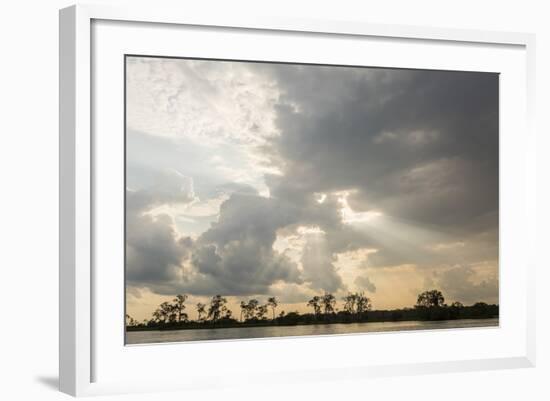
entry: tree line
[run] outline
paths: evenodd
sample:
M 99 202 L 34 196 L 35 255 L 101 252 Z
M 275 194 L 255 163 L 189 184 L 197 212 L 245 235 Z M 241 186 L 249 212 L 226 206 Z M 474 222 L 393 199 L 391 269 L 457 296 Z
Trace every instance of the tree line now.
M 254 298 L 241 301 L 239 305 L 240 313 L 237 320 L 227 305 L 227 298 L 220 295 L 213 296 L 208 303 L 198 303 L 194 305 L 198 316 L 195 320 L 190 320 L 186 311 L 188 295 L 179 294 L 170 302 L 162 302 L 149 318 L 140 323 L 126 314 L 126 324 L 129 330 L 222 327 L 231 327 L 261 325 L 286 325 L 332 323 L 347 323 L 371 321 L 430 320 L 442 320 L 468 318 L 498 317 L 498 305 L 491 305 L 481 302 L 466 306 L 459 302 L 454 302 L 447 306 L 443 294 L 438 289 L 419 293 L 416 304 L 412 307 L 392 310 L 373 310 L 371 300 L 362 292 L 349 293 L 341 299 L 341 310 L 337 306 L 337 298 L 331 293 L 313 296 L 305 305 L 311 309 L 311 313 L 288 312 L 282 311 L 277 313 L 279 302 L 276 297 L 268 297 L 264 303 Z

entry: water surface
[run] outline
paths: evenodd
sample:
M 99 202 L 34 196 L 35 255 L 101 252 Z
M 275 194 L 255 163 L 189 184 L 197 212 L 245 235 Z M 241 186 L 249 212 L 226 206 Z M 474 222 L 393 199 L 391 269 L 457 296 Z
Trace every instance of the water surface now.
M 439 321 L 414 321 L 392 322 L 375 322 L 340 324 L 322 324 L 314 325 L 246 327 L 207 329 L 177 330 L 132 331 L 126 333 L 127 344 L 161 343 L 170 342 L 241 339 L 273 337 L 325 335 L 359 333 L 374 332 L 446 329 L 459 328 L 490 327 L 499 326 L 499 318 L 490 319 L 470 319 Z

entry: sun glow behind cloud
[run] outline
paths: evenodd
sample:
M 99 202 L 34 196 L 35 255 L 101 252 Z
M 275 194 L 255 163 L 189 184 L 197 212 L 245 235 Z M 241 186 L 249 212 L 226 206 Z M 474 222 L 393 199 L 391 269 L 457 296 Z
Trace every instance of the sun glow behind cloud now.
M 136 215 L 130 253 L 136 256 L 134 270 L 129 266 L 129 288 L 142 288 L 141 298 L 132 299 L 131 309 L 148 296 L 157 300 L 174 291 L 189 292 L 193 302 L 208 300 L 207 289 L 227 291 L 232 306 L 240 296 L 264 298 L 275 293 L 290 308 L 298 308 L 308 296 L 331 289 L 340 297 L 347 291 L 369 291 L 376 307 L 411 305 L 416 292 L 428 286 L 441 286 L 454 298 L 479 294 L 488 300 L 498 293 L 498 218 L 495 181 L 498 130 L 491 125 L 494 102 L 492 88 L 495 78 L 476 74 L 281 65 L 274 64 L 133 58 L 128 61 L 127 131 L 129 188 L 158 191 L 157 179 L 144 180 L 149 171 L 172 169 L 184 187 L 190 182 L 192 190 L 184 200 L 180 192 L 157 201 L 143 214 L 154 217 L 151 222 Z M 178 241 L 189 237 L 193 240 L 182 249 Z M 259 289 L 256 295 L 243 290 L 245 285 Z M 421 91 L 425 94 L 421 101 L 414 96 Z
M 352 191 L 343 191 L 335 193 L 341 206 L 340 213 L 341 213 L 343 222 L 348 224 L 363 223 L 371 222 L 375 219 L 383 215 L 381 212 L 377 211 L 355 212 L 357 211 L 352 210 L 348 203 L 348 198 L 351 192 Z

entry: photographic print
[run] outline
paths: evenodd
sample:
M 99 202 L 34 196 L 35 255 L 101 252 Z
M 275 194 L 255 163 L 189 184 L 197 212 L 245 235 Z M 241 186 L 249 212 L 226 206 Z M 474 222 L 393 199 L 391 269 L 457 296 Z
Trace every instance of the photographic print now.
M 499 326 L 499 75 L 494 73 L 178 58 L 127 55 L 125 61 L 125 250 L 126 344 L 134 344 L 443 329 Z

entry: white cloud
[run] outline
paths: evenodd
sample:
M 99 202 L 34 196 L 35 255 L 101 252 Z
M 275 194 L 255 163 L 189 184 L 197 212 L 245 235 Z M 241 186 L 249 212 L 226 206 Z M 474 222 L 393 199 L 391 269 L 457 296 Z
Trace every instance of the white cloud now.
M 291 302 L 325 290 L 340 294 L 347 288 L 365 289 L 383 298 L 379 304 L 396 306 L 410 301 L 427 277 L 453 296 L 489 296 L 499 286 L 492 275 L 498 270 L 498 126 L 494 117 L 497 97 L 495 75 L 419 71 L 296 66 L 271 64 L 135 58 L 128 63 L 128 199 L 134 205 L 129 238 L 129 276 L 136 286 L 145 286 L 162 295 L 185 290 L 200 297 L 219 292 L 228 295 L 278 294 Z M 479 276 L 479 270 L 447 270 L 458 263 L 470 266 L 488 262 L 487 272 Z M 445 274 L 428 276 L 434 269 Z
M 354 282 L 360 291 L 364 289 L 365 290 L 369 292 L 374 293 L 376 292 L 376 287 L 374 283 L 370 280 L 368 276 L 358 276 L 355 280 Z

